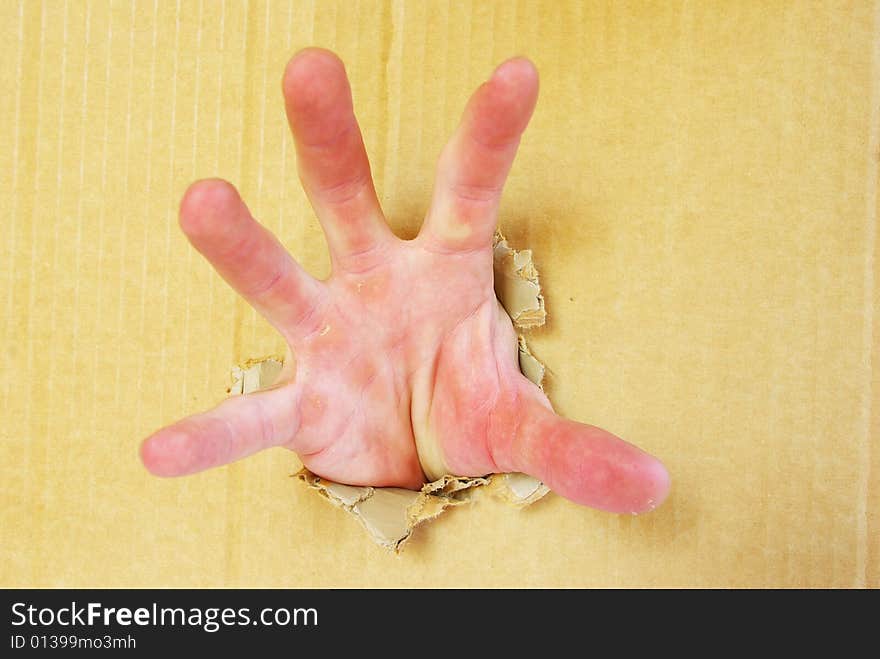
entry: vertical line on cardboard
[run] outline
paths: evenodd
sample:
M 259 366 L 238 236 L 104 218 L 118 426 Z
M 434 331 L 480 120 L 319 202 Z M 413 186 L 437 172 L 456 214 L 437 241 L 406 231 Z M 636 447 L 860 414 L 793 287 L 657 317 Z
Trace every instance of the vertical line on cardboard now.
M 872 46 L 872 67 L 871 113 L 869 127 L 866 175 L 866 201 L 864 306 L 863 347 L 866 364 L 867 381 L 863 387 L 862 422 L 864 430 L 860 455 L 861 471 L 858 484 L 857 517 L 858 543 L 857 547 L 855 585 L 862 588 L 868 586 L 869 538 L 868 500 L 871 489 L 871 452 L 873 417 L 874 376 L 876 344 L 874 340 L 874 329 L 873 324 L 876 300 L 875 289 L 875 252 L 877 244 L 878 190 L 878 161 L 880 157 L 880 77 L 880 41 L 877 37 L 880 32 L 880 1 L 875 4 Z
M 113 46 L 113 18 L 108 6 L 107 13 L 107 33 L 104 38 L 105 43 L 104 58 L 104 87 L 103 108 L 104 122 L 101 128 L 101 159 L 100 190 L 101 202 L 98 206 L 97 229 L 96 233 L 97 253 L 95 260 L 95 274 L 98 284 L 95 291 L 95 339 L 92 349 L 92 390 L 91 394 L 92 404 L 91 426 L 93 437 L 97 437 L 99 432 L 98 411 L 98 361 L 101 351 L 100 331 L 104 326 L 104 237 L 107 212 L 107 154 L 110 126 L 110 74 L 111 50 Z M 88 511 L 95 510 L 95 491 L 96 479 L 90 477 L 88 485 Z M 103 427 L 109 430 L 109 424 Z
M 441 70 L 444 78 L 441 87 L 442 93 L 439 100 L 440 114 L 441 120 L 440 125 L 441 129 L 440 134 L 441 140 L 439 145 L 442 150 L 443 144 L 443 140 L 448 133 L 447 126 L 450 125 L 447 119 L 447 105 L 449 80 L 453 77 L 449 75 L 449 56 L 450 42 L 452 38 L 450 34 L 450 9 L 451 1 L 447 0 L 444 10 L 443 17 L 443 28 L 444 34 L 443 39 L 442 66 Z M 451 125 L 455 126 L 454 119 Z
M 257 219 L 262 221 L 264 204 L 263 195 L 265 156 L 265 132 L 268 82 L 267 74 L 269 54 L 270 31 L 269 33 L 271 0 L 265 0 L 264 22 L 262 38 L 263 49 L 260 57 L 256 62 L 256 66 L 262 75 L 258 94 L 260 106 L 258 128 L 258 141 L 256 161 L 256 199 L 253 206 Z M 258 345 L 258 315 L 255 309 L 243 301 L 240 301 L 240 305 L 245 309 L 245 316 L 248 320 L 250 332 L 250 343 L 252 347 Z
M 389 85 L 393 85 L 394 93 L 389 95 L 388 119 L 390 123 L 388 149 L 390 156 L 387 161 L 386 182 L 385 187 L 387 196 L 393 194 L 396 199 L 401 189 L 397 178 L 400 172 L 400 150 L 401 132 L 404 119 L 402 115 L 404 39 L 404 33 L 406 17 L 406 4 L 402 0 L 398 0 L 393 6 L 392 23 L 393 35 L 390 61 L 393 65 L 388 72 Z M 396 99 L 392 105 L 391 98 Z
M 18 256 L 16 248 L 16 237 L 21 193 L 19 189 L 20 166 L 21 114 L 25 41 L 24 32 L 25 17 L 23 0 L 20 0 L 18 7 L 18 28 L 17 32 L 18 52 L 16 59 L 16 88 L 14 100 L 14 134 L 13 138 L 9 234 L 7 239 L 8 251 L 8 277 L 5 334 L 5 342 L 8 347 L 16 340 L 13 336 L 14 329 L 13 320 L 14 315 L 19 318 L 18 314 L 13 313 L 13 304 Z M 23 393 L 15 384 L 14 372 L 20 365 L 18 354 L 8 355 L 3 369 L 4 409 L 11 410 L 10 400 L 13 390 Z M 29 495 L 29 489 L 21 488 L 20 483 L 29 483 L 28 473 L 19 473 L 12 479 L 7 479 L 0 493 L 5 497 L 9 492 L 11 501 L 23 499 Z M 22 440 L 15 437 L 13 430 L 7 427 L 0 437 L 3 441 L 4 446 L 23 445 L 24 457 L 30 454 L 30 437 L 26 434 Z M 9 568 L 16 569 L 17 565 L 12 564 Z M 29 337 L 28 344 L 34 343 Z M 30 390 L 26 398 L 30 400 Z
M 33 207 L 36 207 L 40 199 L 40 163 L 41 123 L 43 92 L 43 83 L 45 79 L 45 57 L 44 59 L 46 12 L 45 5 L 41 4 L 40 11 L 40 36 L 38 58 L 37 102 L 34 120 L 36 124 L 34 167 Z M 37 224 L 32 213 L 31 224 L 29 291 L 27 314 L 27 336 L 33 336 L 35 314 L 37 274 L 36 270 L 37 256 L 36 251 L 38 243 Z M 26 441 L 23 470 L 26 475 L 25 484 L 25 492 L 31 497 L 34 492 L 34 484 L 37 479 L 34 467 L 34 441 Z M 36 435 L 33 428 L 33 401 L 35 394 L 33 383 L 26 397 L 24 416 L 25 421 L 24 426 L 30 439 Z M 35 341 L 29 339 L 25 373 L 33 373 Z M 38 583 L 40 575 L 36 573 L 36 563 L 31 561 L 30 584 Z M 35 534 L 37 529 L 31 528 L 31 534 Z
M 697 20 L 693 4 L 685 1 L 677 20 L 679 48 L 678 52 L 677 71 L 678 93 L 681 98 L 686 98 L 693 83 L 689 78 L 690 72 L 687 67 L 694 57 L 694 36 L 697 32 L 695 25 Z M 686 169 L 682 145 L 692 131 L 691 122 L 691 112 L 687 103 L 683 103 L 684 121 L 679 123 L 675 150 L 677 170 L 679 177 Z M 672 520 L 673 534 L 676 538 L 682 529 L 683 507 L 675 500 L 674 491 L 667 505 L 672 505 Z M 668 240 L 664 250 L 669 269 L 675 258 L 675 238 L 672 234 L 667 215 L 666 229 L 663 236 Z M 665 370 L 663 392 L 673 391 L 678 379 L 674 374 L 674 365 L 669 365 Z M 675 342 L 675 334 L 670 321 L 675 320 L 679 322 L 679 312 L 674 311 L 667 320 L 665 339 L 667 346 Z M 708 369 L 705 354 L 701 359 L 701 369 Z M 669 354 L 667 348 L 664 352 L 666 360 Z M 669 293 L 671 297 L 681 293 Z M 686 203 L 690 203 L 690 191 L 688 191 L 689 199 Z M 673 114 L 678 119 L 678 113 Z
M 405 7 L 400 0 L 395 0 L 383 16 L 383 26 L 388 36 L 383 46 L 382 55 L 383 77 L 381 83 L 384 87 L 383 92 L 385 106 L 379 130 L 379 136 L 384 138 L 384 152 L 382 178 L 382 192 L 380 197 L 383 207 L 389 206 L 397 196 L 399 188 L 396 175 L 399 170 L 400 126 L 402 120 L 400 113 L 401 102 L 402 34 Z
M 285 236 L 284 225 L 284 218 L 287 200 L 287 144 L 290 138 L 282 128 L 280 143 L 280 171 L 279 175 L 280 187 L 280 192 L 278 226 L 277 235 L 283 245 Z M 285 33 L 285 58 L 290 57 L 292 28 L 293 24 L 293 0 L 288 0 L 288 11 L 286 28 Z
M 199 0 L 198 5 L 196 33 L 193 103 L 193 121 L 191 145 L 191 179 L 197 175 L 197 164 L 199 124 L 201 81 L 201 59 L 204 7 L 204 0 Z M 183 351 L 181 367 L 181 405 L 185 410 L 187 406 L 189 356 L 191 344 L 190 335 L 191 297 L 193 282 L 192 276 L 187 276 L 185 287 L 183 330 Z M 192 267 L 193 249 L 186 249 L 184 273 L 192 273 Z
M 180 28 L 180 0 L 177 0 L 175 11 L 175 28 L 173 49 L 174 53 L 172 75 L 172 97 L 170 122 L 168 164 L 169 189 L 174 189 L 176 146 L 177 101 L 180 46 L 179 42 Z M 163 333 L 160 351 L 160 365 L 159 374 L 165 382 L 160 388 L 159 407 L 159 416 L 164 418 L 165 393 L 170 383 L 165 377 L 167 373 L 167 344 L 169 336 L 168 306 L 169 288 L 169 276 L 170 268 L 166 267 L 163 270 L 162 299 L 162 309 Z M 166 215 L 165 220 L 165 240 L 163 256 L 163 263 L 170 263 L 171 233 L 171 227 L 174 218 Z M 121 309 L 124 305 L 124 297 L 121 283 L 120 288 L 120 319 L 122 315 Z M 129 106 L 128 115 L 130 124 L 131 109 Z M 123 198 L 127 201 L 128 197 L 126 193 Z M 126 140 L 128 142 L 128 128 Z M 124 238 L 122 247 L 124 251 Z M 125 153 L 128 154 L 128 146 Z M 119 368 L 117 364 L 117 374 Z
M 114 382 L 114 409 L 118 409 L 121 389 L 122 338 L 125 334 L 123 327 L 125 304 L 126 300 L 125 289 L 126 252 L 128 232 L 128 213 L 122 213 L 119 244 L 120 252 L 118 283 L 118 300 L 115 337 L 117 350 L 115 360 L 116 368 Z M 128 91 L 126 103 L 126 118 L 125 131 L 122 199 L 124 205 L 129 199 L 129 178 L 131 119 L 132 113 L 134 44 L 135 0 L 131 0 L 130 5 L 129 43 L 129 65 L 126 79 L 128 84 Z M 164 387 L 161 394 L 164 396 Z
M 401 108 L 406 108 L 406 126 L 402 128 L 411 136 L 412 143 L 407 150 L 411 161 L 419 164 L 432 161 L 424 156 L 423 140 L 425 128 L 425 115 L 427 102 L 409 103 L 410 94 L 422 99 L 429 99 L 435 91 L 426 89 L 427 80 L 426 69 L 428 62 L 425 56 L 429 41 L 432 24 L 431 17 L 431 7 L 426 4 L 410 5 L 410 10 L 405 23 L 401 25 L 401 37 L 407 54 L 401 65 L 401 79 L 409 79 L 411 84 L 402 89 Z M 417 211 L 412 219 L 408 211 L 406 216 L 401 218 L 401 226 L 406 229 L 405 237 L 413 237 L 419 230 L 423 219 Z M 422 188 L 418 184 L 425 179 L 425 175 L 420 173 L 417 179 L 410 178 L 406 189 L 417 190 Z M 413 167 L 406 167 L 408 177 L 414 177 Z M 400 204 L 402 209 L 414 208 L 409 204 Z M 407 101 L 403 100 L 403 94 L 407 94 Z M 409 69 L 411 63 L 415 65 Z
M 215 175 L 219 175 L 220 165 L 221 125 L 222 89 L 222 72 L 224 59 L 224 36 L 226 1 L 222 0 L 220 6 L 219 29 L 219 45 L 218 52 L 213 56 L 217 64 L 217 88 L 215 96 L 215 118 L 214 122 L 215 140 L 215 154 L 213 171 Z M 207 306 L 206 318 L 209 326 L 213 327 L 213 315 L 215 295 L 215 289 L 217 277 L 212 275 L 208 277 Z M 205 361 L 205 370 L 202 382 L 206 384 L 209 391 L 213 390 L 211 377 L 215 360 L 218 356 L 214 350 L 210 350 Z
M 475 38 L 474 29 L 475 14 L 473 1 L 462 3 L 460 14 L 450 14 L 450 22 L 463 23 L 467 26 L 467 31 L 463 33 L 461 52 L 456 54 L 456 59 L 460 58 L 461 64 L 456 61 L 456 66 L 461 66 L 468 76 L 464 79 L 466 93 L 470 94 L 476 86 L 480 84 L 488 77 L 486 73 L 473 66 L 474 62 L 472 55 L 472 49 Z M 475 85 L 475 77 L 478 81 Z
M 195 178 L 197 170 L 199 138 L 199 97 L 201 92 L 202 22 L 204 15 L 204 0 L 199 0 L 199 7 L 196 19 L 195 70 L 193 85 L 193 111 L 192 148 L 190 154 L 190 166 L 192 173 L 189 178 Z M 192 304 L 192 292 L 193 278 L 187 275 L 184 287 L 183 318 L 183 353 L 181 357 L 180 376 L 181 385 L 180 394 L 181 407 L 185 409 L 188 390 L 189 374 L 190 322 L 190 308 Z M 184 272 L 188 274 L 192 271 L 192 249 L 186 249 Z
M 387 136 L 389 123 L 388 112 L 388 67 L 393 30 L 392 8 L 390 1 L 379 5 L 375 30 L 380 36 L 377 42 L 378 66 L 375 66 L 376 82 L 365 87 L 369 90 L 369 101 L 373 102 L 375 109 L 375 131 L 370 130 L 370 126 L 360 125 L 371 171 L 373 181 L 380 207 L 384 211 L 383 198 L 387 193 L 385 172 L 388 156 Z M 361 30 L 374 28 L 360 15 L 363 4 L 359 2 L 356 16 L 355 43 L 352 60 L 360 64 L 360 36 Z M 361 97 L 355 95 L 354 104 L 365 103 Z M 373 65 L 373 61 L 367 60 L 367 66 Z M 352 84 L 352 94 L 356 93 Z
M 52 273 L 59 272 L 60 233 L 59 229 L 62 219 L 62 202 L 64 170 L 63 164 L 64 142 L 64 126 L 68 45 L 69 1 L 64 0 L 63 25 L 57 131 L 55 209 L 53 225 L 52 248 Z M 57 328 L 59 303 L 57 290 L 53 290 L 51 296 L 49 347 L 49 371 L 47 381 L 47 412 L 55 411 L 55 387 L 57 367 L 59 359 L 58 351 Z M 50 494 L 51 484 L 48 479 L 39 479 L 44 481 L 39 489 L 39 501 L 43 510 L 51 510 Z M 47 515 L 39 515 L 38 547 L 47 547 Z M 48 446 L 46 442 L 40 441 L 41 454 L 39 466 L 42 472 L 49 466 Z M 51 425 L 57 422 L 57 415 L 47 413 L 45 437 L 55 436 Z
M 147 288 L 148 240 L 150 221 L 152 216 L 153 156 L 153 140 L 157 51 L 158 27 L 158 0 L 154 0 L 152 22 L 152 37 L 150 59 L 150 85 L 148 95 L 147 142 L 145 164 L 145 220 L 142 227 L 141 246 L 140 299 L 139 322 L 139 330 L 137 335 L 144 341 L 146 326 L 146 292 Z M 136 391 L 143 391 L 143 380 L 146 363 L 142 358 L 139 362 Z M 143 408 L 139 396 L 136 411 L 136 427 L 140 430 Z M 110 48 L 108 44 L 108 59 L 110 56 Z M 110 86 L 108 77 L 108 91 Z
M 880 243 L 880 234 L 877 230 L 878 220 L 880 216 L 880 195 L 877 188 L 880 183 L 880 1 L 875 6 L 873 33 L 873 47 L 872 78 L 874 82 L 870 125 L 872 133 L 869 142 L 869 161 L 872 165 L 869 180 L 869 211 L 873 216 L 872 228 L 873 250 L 870 254 L 870 261 L 872 266 L 873 318 L 872 336 L 866 336 L 873 347 L 871 367 L 871 385 L 868 399 L 872 405 L 868 431 L 868 463 L 866 501 L 866 535 L 868 544 L 866 551 L 866 587 L 880 588 L 880 534 L 877 529 L 880 518 L 880 449 L 880 407 L 876 403 L 880 394 L 880 364 L 877 357 L 880 352 L 880 337 L 877 332 L 880 325 L 880 292 L 877 287 L 877 282 L 880 277 L 880 263 L 876 258 Z
M 103 328 L 104 286 L 103 270 L 104 266 L 104 239 L 106 215 L 107 169 L 107 155 L 109 140 L 109 126 L 110 104 L 111 56 L 113 37 L 113 19 L 108 7 L 105 60 L 104 65 L 104 89 L 103 108 L 104 120 L 102 130 L 100 193 L 102 201 L 98 207 L 97 227 L 96 276 L 98 284 L 96 292 L 96 304 L 97 326 Z M 93 432 L 97 433 L 98 415 L 98 377 L 91 377 L 92 385 L 91 400 L 92 404 L 91 425 Z M 92 373 L 96 374 L 98 370 L 98 362 L 102 347 L 100 341 L 96 341 L 93 347 L 92 356 Z M 142 330 L 138 336 L 143 336 Z M 140 420 L 139 414 L 135 419 Z
M 245 127 L 245 117 L 248 113 L 248 102 L 250 90 L 248 83 L 249 79 L 249 46 L 253 40 L 250 36 L 252 17 L 249 0 L 245 0 L 243 8 L 245 28 L 242 32 L 242 61 L 244 66 L 240 118 L 238 130 L 239 137 L 237 158 L 238 168 L 237 178 L 240 191 L 244 192 L 245 158 L 245 144 L 246 140 Z M 244 321 L 245 303 L 240 297 L 236 296 L 233 305 L 233 335 L 232 340 L 233 360 L 237 362 L 242 360 L 242 334 Z
M 85 188 L 86 134 L 88 105 L 89 55 L 91 48 L 91 17 L 92 3 L 87 0 L 86 5 L 82 89 L 82 96 L 80 110 L 80 129 L 79 172 L 76 217 L 76 230 L 74 252 L 74 274 L 73 278 L 74 288 L 72 312 L 73 318 L 70 366 L 76 371 L 79 341 L 80 312 L 80 290 L 83 212 L 83 201 L 85 197 Z M 68 427 L 78 427 L 75 417 L 76 412 L 80 407 L 79 397 L 68 393 Z M 95 479 L 90 477 L 88 485 L 88 511 L 93 510 L 95 483 Z M 96 436 L 96 429 L 92 425 L 91 435 Z M 69 460 L 69 451 L 64 457 Z M 83 393 L 78 391 L 79 396 Z
M 192 135 L 193 149 L 197 143 L 198 121 L 200 51 L 199 45 L 202 15 L 201 0 L 199 0 L 199 9 L 195 18 L 196 22 L 197 43 L 192 47 L 192 32 L 191 5 L 187 5 L 187 15 L 182 25 L 182 39 L 178 39 L 178 45 L 175 50 L 183 53 L 183 66 L 184 80 L 180 111 L 181 124 L 186 127 L 187 113 L 185 101 L 188 97 L 190 83 L 193 87 L 192 124 Z M 191 292 L 193 279 L 189 274 L 192 267 L 193 249 L 184 249 L 182 274 L 185 281 L 182 296 L 179 288 L 175 287 L 173 293 L 178 299 L 183 298 L 183 325 L 181 334 L 182 342 L 181 351 L 172 362 L 180 365 L 180 372 L 177 378 L 170 379 L 170 382 L 178 382 L 180 399 L 173 408 L 179 410 L 188 411 L 185 403 L 188 387 L 188 366 L 191 343 L 189 339 L 190 321 Z M 183 479 L 177 486 L 176 495 L 179 499 L 190 500 L 191 480 Z M 174 217 L 167 224 L 169 238 L 172 234 L 176 240 L 180 235 Z M 186 145 L 182 138 L 179 152 L 182 172 L 186 154 Z M 186 74 L 189 70 L 188 62 L 192 60 L 193 49 L 195 52 L 193 79 L 191 83 Z M 180 4 L 178 4 L 177 24 L 181 23 Z M 177 180 L 176 171 L 172 163 L 173 180 Z M 169 189 L 173 194 L 176 186 L 173 182 Z M 185 131 L 181 131 L 180 138 L 186 137 Z M 172 134 L 171 139 L 176 141 L 177 135 Z M 170 251 L 172 242 L 169 240 L 168 246 Z M 173 326 L 169 322 L 167 330 Z M 179 411 L 173 415 L 178 416 Z
M 479 29 L 477 35 L 476 52 L 473 62 L 480 66 L 473 67 L 469 87 L 473 90 L 485 81 L 501 60 L 495 58 L 498 47 L 499 37 L 498 14 L 502 11 L 496 3 L 481 3 L 478 10 Z
M 15 277 L 16 258 L 15 249 L 19 194 L 18 188 L 19 178 L 19 159 L 21 130 L 20 125 L 21 116 L 22 74 L 24 55 L 24 0 L 20 0 L 18 7 L 19 28 L 18 33 L 18 54 L 16 60 L 16 79 L 20 83 L 15 85 L 14 116 L 13 122 L 14 128 L 12 163 L 11 202 L 9 222 L 9 235 L 6 240 L 9 250 L 8 265 L 8 275 L 5 337 L 8 344 L 12 342 L 13 297 Z M 10 409 L 9 401 L 13 378 L 10 375 L 4 378 L 3 386 L 4 390 L 4 409 Z
M 262 72 L 262 79 L 260 91 L 260 110 L 257 167 L 257 188 L 256 213 L 258 218 L 262 217 L 263 203 L 263 190 L 264 176 L 263 171 L 265 151 L 265 130 L 267 101 L 266 97 L 268 84 L 267 71 L 269 40 L 270 10 L 271 0 L 266 0 L 264 18 L 263 45 L 262 60 L 259 67 Z M 255 329 L 252 325 L 252 334 Z

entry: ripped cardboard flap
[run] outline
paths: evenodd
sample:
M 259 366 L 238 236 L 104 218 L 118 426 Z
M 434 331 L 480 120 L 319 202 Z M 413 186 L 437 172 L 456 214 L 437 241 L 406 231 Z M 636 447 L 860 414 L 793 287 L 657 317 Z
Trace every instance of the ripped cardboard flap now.
M 517 329 L 529 329 L 542 326 L 546 318 L 545 305 L 537 271 L 533 263 L 531 250 L 512 250 L 500 230 L 496 232 L 494 239 L 494 269 L 496 294 Z
M 353 514 L 364 527 L 375 542 L 388 549 L 396 552 L 408 539 L 417 525 L 439 515 L 448 507 L 460 505 L 467 501 L 461 495 L 471 488 L 488 484 L 490 479 L 482 477 L 469 478 L 446 476 L 423 486 L 421 491 L 390 487 L 380 488 L 344 485 L 321 478 L 304 468 L 295 476 L 336 505 Z

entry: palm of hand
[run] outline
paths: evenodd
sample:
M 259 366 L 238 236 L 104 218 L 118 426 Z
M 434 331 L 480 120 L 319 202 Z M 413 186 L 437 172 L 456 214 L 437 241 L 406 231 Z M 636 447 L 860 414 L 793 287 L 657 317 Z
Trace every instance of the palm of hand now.
M 315 330 L 293 349 L 298 356 L 297 375 L 302 377 L 300 431 L 291 445 L 311 471 L 345 483 L 415 487 L 424 482 L 423 470 L 431 479 L 450 473 L 484 474 L 496 471 L 487 424 L 503 394 L 511 394 L 524 383 L 517 366 L 516 339 L 509 319 L 497 303 L 493 288 L 491 250 L 455 254 L 433 253 L 417 242 L 396 241 L 378 266 L 357 274 L 345 273 L 329 281 L 332 300 L 315 318 Z
M 342 64 L 332 54 L 312 48 L 294 57 L 283 78 L 287 112 L 296 139 L 300 177 L 325 230 L 331 250 L 333 275 L 322 283 L 303 272 L 272 235 L 252 219 L 234 189 L 222 181 L 203 181 L 192 186 L 181 205 L 181 224 L 192 243 L 213 263 L 222 276 L 272 322 L 288 342 L 297 361 L 288 360 L 278 384 L 267 391 L 229 399 L 210 412 L 190 417 L 155 433 L 141 447 L 145 464 L 158 475 L 180 475 L 223 464 L 270 446 L 285 446 L 297 452 L 305 465 L 320 476 L 348 484 L 414 487 L 447 473 L 471 477 L 499 471 L 525 471 L 543 480 L 553 489 L 579 503 L 619 512 L 638 512 L 658 506 L 668 491 L 668 475 L 657 460 L 605 431 L 555 416 L 543 392 L 519 373 L 515 333 L 493 290 L 492 237 L 500 191 L 537 96 L 537 77 L 527 60 L 509 60 L 473 96 L 461 125 L 441 157 L 433 203 L 420 235 L 412 241 L 400 241 L 390 232 L 379 209 Z

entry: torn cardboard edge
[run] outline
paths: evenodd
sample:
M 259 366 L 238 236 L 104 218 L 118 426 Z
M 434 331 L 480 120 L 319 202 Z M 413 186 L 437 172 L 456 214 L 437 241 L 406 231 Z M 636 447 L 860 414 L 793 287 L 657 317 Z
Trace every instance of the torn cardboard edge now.
M 490 483 L 487 477 L 460 477 L 446 476 L 423 486 L 421 492 L 393 487 L 380 488 L 344 485 L 323 479 L 304 468 L 295 476 L 335 505 L 353 514 L 377 544 L 397 553 L 418 524 L 436 517 L 449 507 L 466 503 L 463 493 L 472 488 Z
M 496 231 L 493 242 L 494 256 L 495 291 L 498 298 L 511 318 L 516 328 L 524 330 L 542 326 L 546 318 L 545 304 L 537 271 L 533 263 L 531 250 L 512 250 L 500 230 Z
M 443 513 L 446 509 L 467 503 L 474 492 L 482 488 L 503 501 L 518 507 L 526 506 L 543 497 L 549 490 L 540 480 L 522 473 L 494 474 L 482 477 L 464 477 L 447 475 L 424 485 L 420 491 L 391 487 L 350 486 L 323 479 L 304 468 L 293 475 L 334 505 L 345 510 L 354 516 L 377 544 L 396 553 L 400 551 L 418 525 Z M 501 232 L 496 232 L 494 240 L 494 271 L 496 295 L 518 330 L 526 330 L 544 325 L 546 313 L 537 270 L 532 261 L 531 250 L 512 250 Z M 283 367 L 283 359 L 273 356 L 260 359 L 251 359 L 232 369 L 232 384 L 228 391 L 229 395 L 242 395 L 263 389 L 274 384 Z M 518 335 L 519 368 L 527 378 L 543 389 L 545 367 L 529 350 L 524 335 Z
M 232 370 L 232 384 L 226 392 L 230 395 L 239 395 L 259 390 L 271 385 L 276 381 L 283 367 L 283 358 L 273 357 L 265 357 L 257 359 L 249 359 L 240 366 L 234 366 Z

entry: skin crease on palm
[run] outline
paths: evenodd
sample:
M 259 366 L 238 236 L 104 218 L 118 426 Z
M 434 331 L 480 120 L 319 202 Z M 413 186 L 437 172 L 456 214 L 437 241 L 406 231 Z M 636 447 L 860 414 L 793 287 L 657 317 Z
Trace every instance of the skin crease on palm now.
M 283 446 L 295 451 L 312 472 L 340 483 L 413 488 L 447 473 L 469 477 L 508 471 L 526 472 L 544 481 L 551 489 L 577 503 L 614 512 L 638 513 L 657 507 L 669 493 L 669 476 L 660 461 L 602 429 L 557 417 L 544 393 L 519 372 L 515 331 L 494 293 L 492 242 L 501 190 L 538 96 L 538 73 L 529 60 L 518 58 L 504 62 L 470 99 L 458 128 L 440 156 L 431 206 L 418 237 L 406 242 L 393 235 L 379 207 L 343 63 L 330 51 L 312 48 L 300 52 L 287 64 L 282 83 L 286 111 L 295 140 L 300 180 L 324 230 L 331 254 L 332 275 L 320 282 L 303 271 L 273 235 L 252 218 L 232 184 L 217 180 L 196 181 L 181 202 L 180 225 L 191 242 L 232 286 L 274 325 L 287 341 L 296 360 L 287 359 L 279 382 L 268 390 L 228 399 L 210 411 L 187 418 L 152 434 L 141 446 L 142 461 L 152 473 L 162 476 L 185 475 L 231 462 L 268 447 Z

